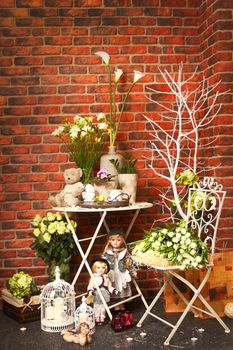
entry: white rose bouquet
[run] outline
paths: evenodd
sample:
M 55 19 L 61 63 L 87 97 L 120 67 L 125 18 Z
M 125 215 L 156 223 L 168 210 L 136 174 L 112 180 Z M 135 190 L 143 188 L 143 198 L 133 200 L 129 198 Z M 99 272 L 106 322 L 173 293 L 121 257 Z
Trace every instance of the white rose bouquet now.
M 172 264 L 182 266 L 185 268 L 201 268 L 208 263 L 208 247 L 198 236 L 194 235 L 191 229 L 185 227 L 185 222 L 182 220 L 171 227 L 160 228 L 162 227 L 154 227 L 149 231 L 145 231 L 145 239 L 131 243 L 131 247 L 133 248 L 132 253 L 136 260 L 146 263 L 146 257 L 149 256 L 151 260 L 154 254 L 156 262 L 158 257 L 168 260 Z

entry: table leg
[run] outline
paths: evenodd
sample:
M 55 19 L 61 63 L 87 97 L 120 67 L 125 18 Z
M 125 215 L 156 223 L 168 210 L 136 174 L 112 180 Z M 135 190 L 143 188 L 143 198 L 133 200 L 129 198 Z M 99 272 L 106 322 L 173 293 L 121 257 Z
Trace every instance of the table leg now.
M 82 261 L 77 272 L 73 281 L 72 284 L 74 286 L 77 280 L 84 265 L 84 263 L 86 267 L 90 276 L 93 280 L 96 289 L 99 295 L 107 313 L 111 321 L 112 315 L 106 302 L 96 282 L 92 271 L 87 260 L 87 258 L 94 243 L 97 236 L 106 216 L 107 212 L 105 211 L 104 211 L 101 216 L 100 220 L 98 224 L 94 234 L 86 251 L 84 255 L 84 253 L 82 248 L 80 244 L 75 231 L 71 223 L 68 215 L 67 212 L 63 212 L 69 225 L 75 242 L 81 256 L 82 257 Z

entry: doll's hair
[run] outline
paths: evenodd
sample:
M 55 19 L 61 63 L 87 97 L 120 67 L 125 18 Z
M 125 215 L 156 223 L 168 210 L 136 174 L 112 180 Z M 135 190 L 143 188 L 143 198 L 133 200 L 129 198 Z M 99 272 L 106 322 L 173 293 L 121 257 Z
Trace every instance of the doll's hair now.
M 121 248 L 126 248 L 127 250 L 127 245 L 125 240 L 122 234 L 120 234 L 116 233 L 116 234 L 113 235 L 113 234 L 108 237 L 107 242 L 106 244 L 102 255 L 106 255 L 105 254 L 110 247 L 111 249 L 111 239 L 115 236 L 119 236 L 119 239 L 120 237 L 122 243 L 121 244 Z
M 95 260 L 91 267 L 92 272 L 96 272 L 96 268 L 98 264 L 104 265 L 105 267 L 105 272 L 106 274 L 109 270 L 109 266 L 107 261 L 104 261 L 104 259 L 98 259 L 100 260 Z

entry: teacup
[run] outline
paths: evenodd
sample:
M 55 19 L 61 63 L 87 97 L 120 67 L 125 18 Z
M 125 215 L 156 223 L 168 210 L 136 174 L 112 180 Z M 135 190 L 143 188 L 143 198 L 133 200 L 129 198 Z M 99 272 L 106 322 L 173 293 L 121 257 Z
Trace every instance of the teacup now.
M 113 201 L 120 201 L 122 200 L 122 196 L 121 196 L 123 192 L 121 189 L 115 189 L 111 190 L 111 191 L 109 195 L 108 200 Z

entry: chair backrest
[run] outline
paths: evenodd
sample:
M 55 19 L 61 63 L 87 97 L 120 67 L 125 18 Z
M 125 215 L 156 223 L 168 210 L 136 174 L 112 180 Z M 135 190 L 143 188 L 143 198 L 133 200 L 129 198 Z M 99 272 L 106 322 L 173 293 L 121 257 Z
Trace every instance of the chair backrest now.
M 187 226 L 193 229 L 200 238 L 206 243 L 207 243 L 210 249 L 210 263 L 213 263 L 215 247 L 216 237 L 221 213 L 226 192 L 222 190 L 222 185 L 218 184 L 212 177 L 204 177 L 204 179 L 189 189 L 188 201 L 187 222 Z

